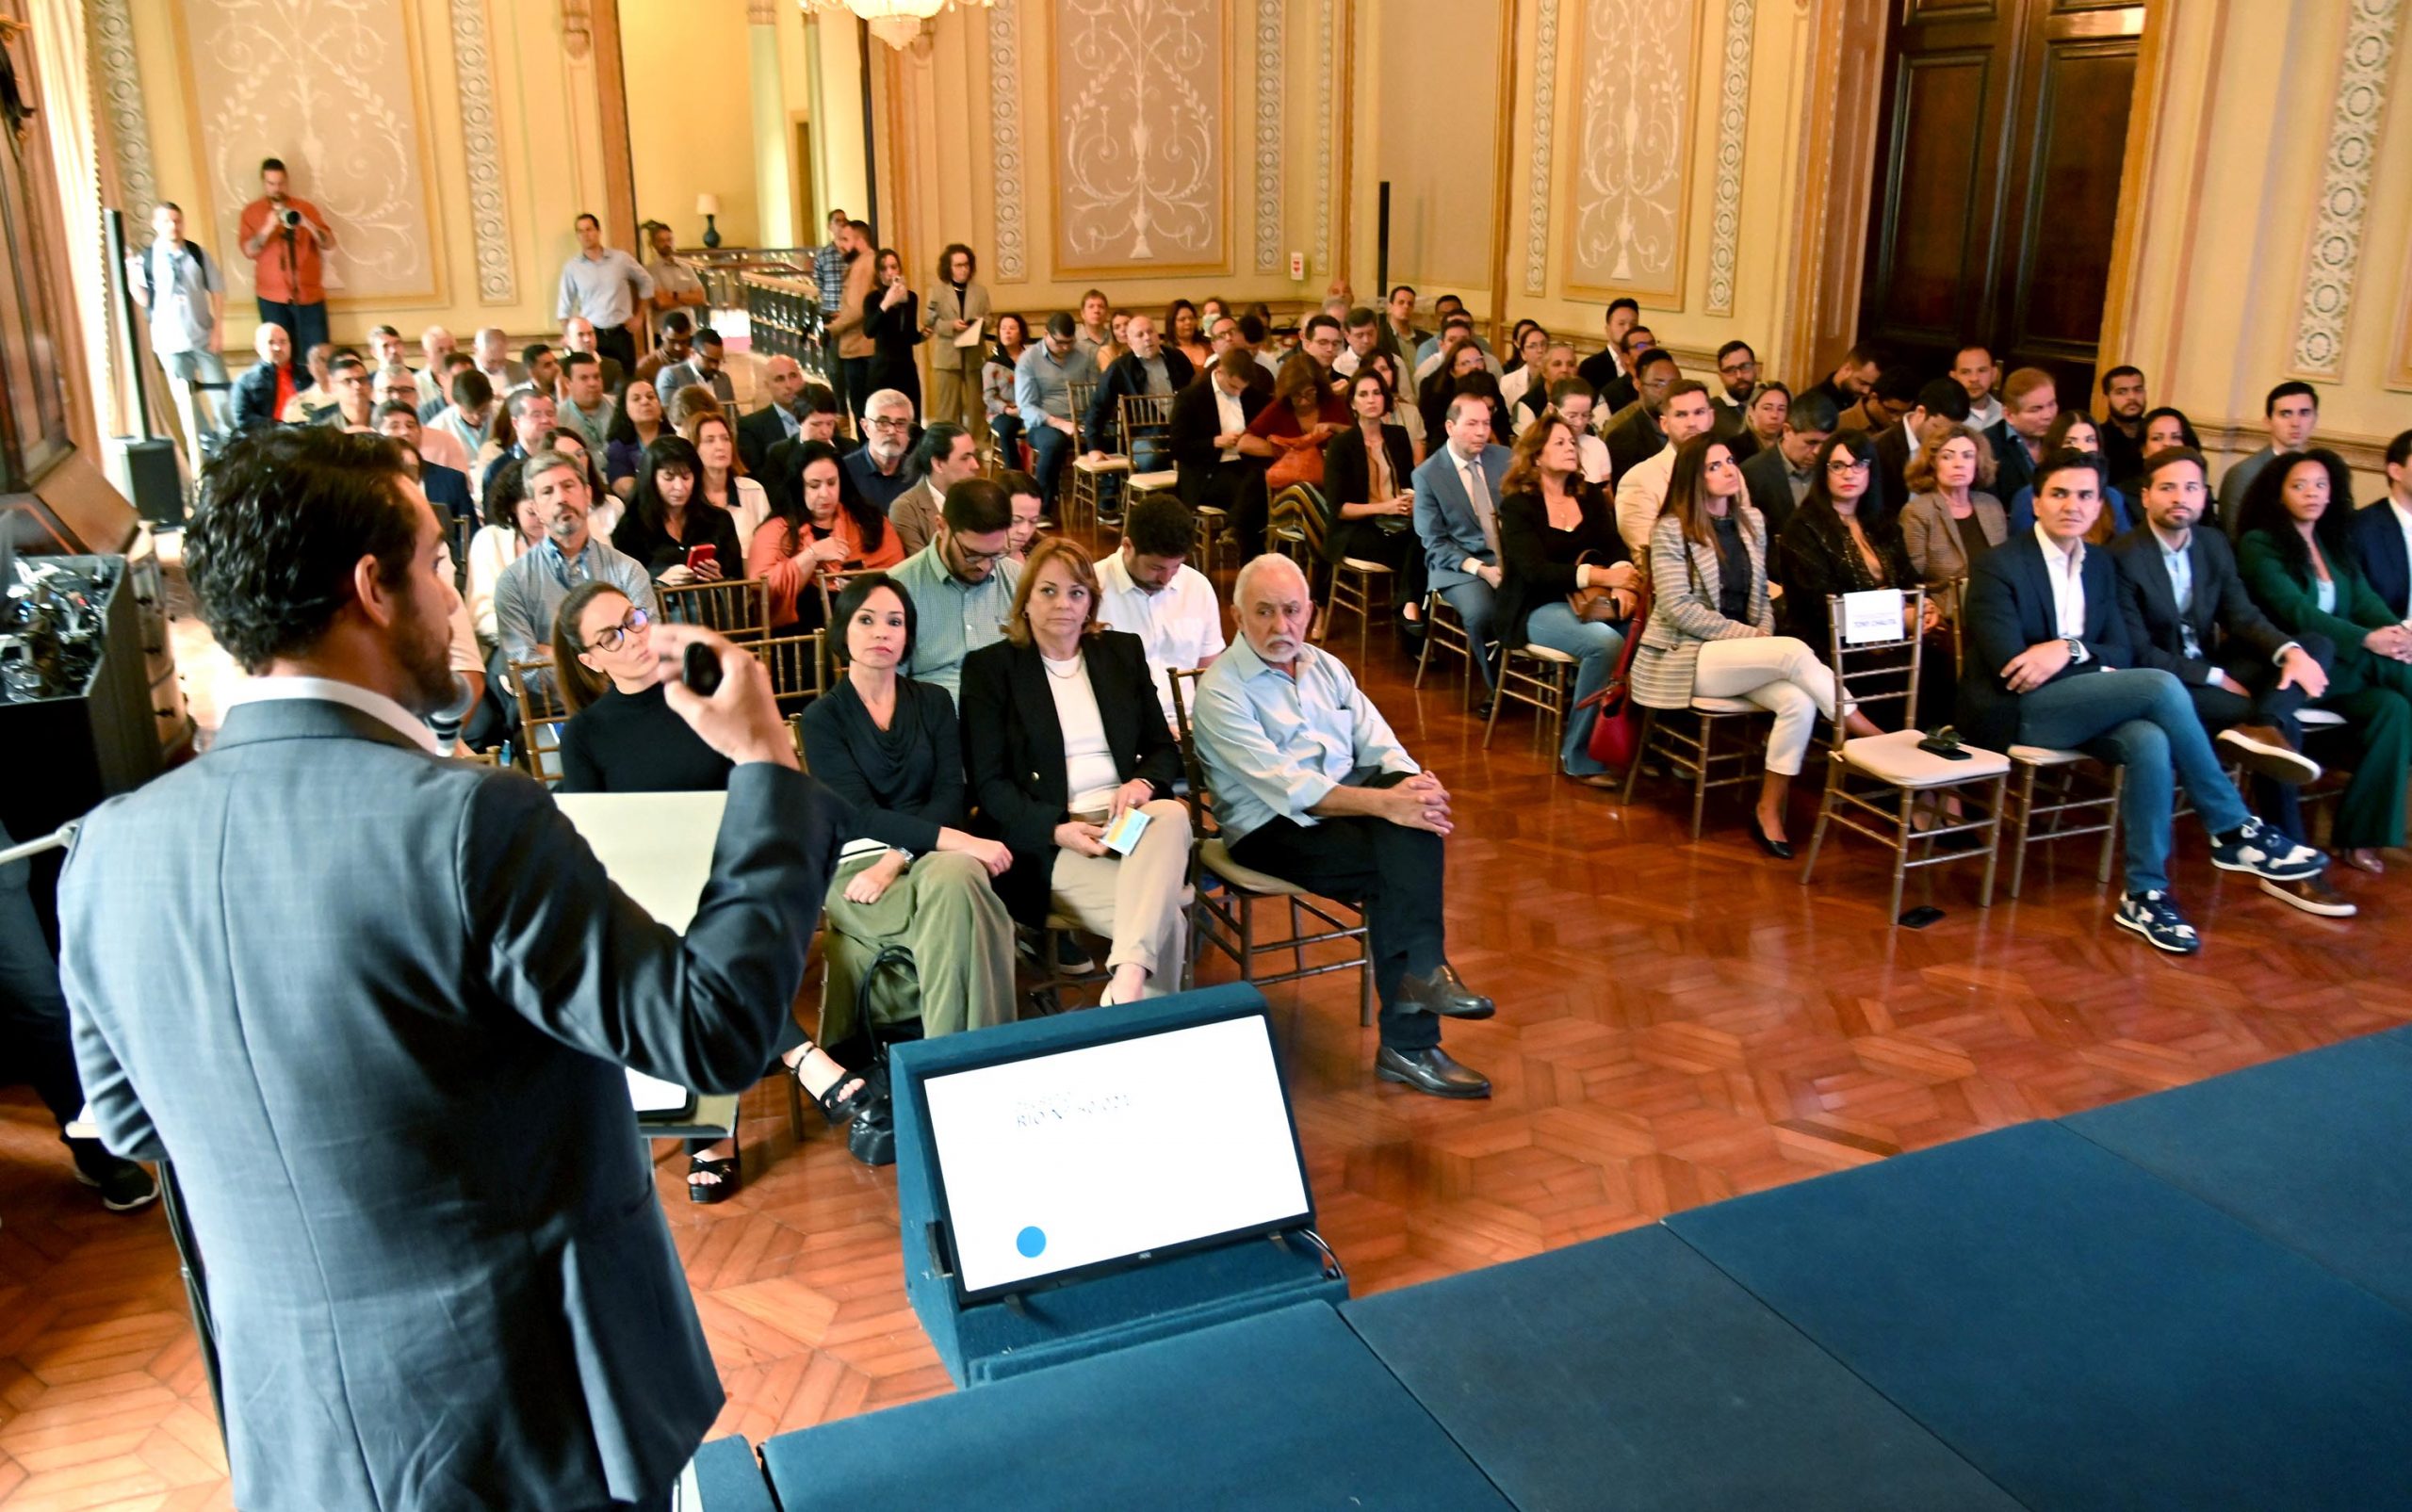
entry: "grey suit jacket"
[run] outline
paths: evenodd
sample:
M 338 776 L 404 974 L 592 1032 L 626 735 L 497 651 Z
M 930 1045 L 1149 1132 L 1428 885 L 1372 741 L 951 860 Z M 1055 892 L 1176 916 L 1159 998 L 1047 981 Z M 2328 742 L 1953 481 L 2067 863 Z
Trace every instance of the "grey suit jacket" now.
M 1411 475 L 1414 528 L 1426 551 L 1429 585 L 1441 591 L 1475 580 L 1461 566 L 1470 558 L 1495 564 L 1495 553 L 1489 545 L 1450 448 L 1444 439 Z M 1501 484 L 1512 457 L 1508 447 L 1489 444 L 1475 460 L 1488 484 L 1495 521 Z
M 659 1494 L 691 1455 L 724 1400 L 631 1114 L 623 1065 L 709 1092 L 735 1092 L 758 1081 L 804 974 L 806 949 L 844 828 L 838 802 L 806 776 L 762 765 L 737 768 L 707 886 L 683 941 L 619 891 L 542 789 L 520 775 L 435 759 L 375 719 L 329 701 L 238 705 L 205 757 L 100 807 L 85 822 L 61 881 L 62 964 L 83 1082 L 108 1147 L 133 1157 L 171 1159 L 187 1204 L 220 1341 L 235 1500 L 248 1510 L 579 1507 Z

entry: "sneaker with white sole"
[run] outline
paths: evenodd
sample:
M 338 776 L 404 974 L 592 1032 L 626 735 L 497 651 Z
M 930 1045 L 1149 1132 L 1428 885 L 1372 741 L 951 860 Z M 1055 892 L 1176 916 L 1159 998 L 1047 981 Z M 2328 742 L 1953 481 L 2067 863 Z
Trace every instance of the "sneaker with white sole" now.
M 2193 926 L 2181 914 L 2166 893 L 2158 889 L 2122 895 L 2113 918 L 2116 924 L 2142 935 L 2156 948 L 2171 953 L 2195 953 L 2203 944 Z
M 2284 884 L 2263 878 L 2258 885 L 2262 891 L 2296 908 L 2318 916 L 2331 918 L 2350 918 L 2357 914 L 2357 905 L 2326 881 L 2324 876 L 2317 875 Z
M 2215 837 L 2211 852 L 2212 864 L 2219 869 L 2250 873 L 2264 879 L 2285 883 L 2318 874 L 2325 869 L 2328 858 L 2320 851 L 2296 841 L 2261 821 L 2249 817 L 2243 825 L 2225 837 Z

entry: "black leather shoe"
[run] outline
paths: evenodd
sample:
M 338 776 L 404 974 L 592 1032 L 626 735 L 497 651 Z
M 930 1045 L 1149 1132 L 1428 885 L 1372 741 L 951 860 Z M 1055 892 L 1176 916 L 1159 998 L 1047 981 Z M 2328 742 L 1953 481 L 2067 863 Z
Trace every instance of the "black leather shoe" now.
M 1399 988 L 1399 1005 L 1404 1008 L 1418 1009 L 1443 1016 L 1462 1018 L 1489 1018 L 1495 1013 L 1494 1000 L 1472 991 L 1445 962 L 1427 976 L 1406 975 Z
M 1486 697 L 1476 704 L 1473 711 L 1473 718 L 1478 723 L 1487 723 L 1491 717 L 1493 705 L 1493 698 Z
M 1751 833 L 1762 850 L 1771 856 L 1784 860 L 1793 859 L 1795 854 L 1794 849 L 1788 841 L 1771 838 L 1763 831 L 1754 812 L 1750 821 Z
M 895 1140 L 891 1104 L 887 1096 L 881 1095 L 872 1100 L 850 1121 L 848 1131 L 849 1153 L 860 1162 L 875 1168 L 893 1164 L 895 1161 Z
M 1438 1046 L 1419 1050 L 1402 1050 L 1384 1046 L 1378 1051 L 1375 1069 L 1379 1080 L 1400 1083 L 1431 1096 L 1462 1099 L 1488 1098 L 1491 1094 L 1491 1081 L 1459 1063 Z

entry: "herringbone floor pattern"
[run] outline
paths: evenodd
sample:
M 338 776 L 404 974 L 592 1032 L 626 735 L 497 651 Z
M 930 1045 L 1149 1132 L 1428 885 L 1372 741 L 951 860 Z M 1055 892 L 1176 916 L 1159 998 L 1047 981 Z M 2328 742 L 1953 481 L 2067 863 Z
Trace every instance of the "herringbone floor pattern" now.
M 2412 1019 L 2405 876 L 2338 878 L 2365 908 L 2353 922 L 2312 919 L 2208 867 L 2196 830 L 2182 835 L 2177 887 L 2211 941 L 2193 960 L 2164 958 L 2112 926 L 2084 854 L 2032 867 L 2025 900 L 1977 910 L 1974 870 L 1954 869 L 1932 885 L 1944 919 L 1918 933 L 1886 927 L 1882 875 L 1866 847 L 1831 848 L 1815 890 L 1750 845 L 1736 807 L 1714 805 L 1703 842 L 1688 844 L 1671 797 L 1645 787 L 1633 806 L 1552 776 L 1511 709 L 1490 754 L 1445 682 L 1410 691 L 1405 658 L 1378 636 L 1365 678 L 1407 742 L 1458 794 L 1459 832 L 1449 845 L 1452 955 L 1470 981 L 1500 1000 L 1495 1020 L 1449 1026 L 1448 1047 L 1497 1083 L 1490 1103 L 1442 1103 L 1376 1083 L 1345 975 L 1272 991 L 1323 1227 L 1362 1295 L 1650 1223 L 1671 1211 L 1999 1127 L 2117 1100 Z M 217 1507 L 227 1504 L 223 1463 L 160 1215 L 108 1216 L 73 1183 L 40 1106 L 18 1092 L 0 1097 L 0 1498 L 8 1509 Z M 714 1209 L 683 1200 L 680 1160 L 664 1158 L 660 1185 L 729 1398 L 716 1429 L 753 1439 L 942 1391 L 948 1383 L 903 1295 L 892 1177 L 860 1168 L 824 1130 L 793 1142 L 775 1086 L 748 1097 L 742 1192 Z

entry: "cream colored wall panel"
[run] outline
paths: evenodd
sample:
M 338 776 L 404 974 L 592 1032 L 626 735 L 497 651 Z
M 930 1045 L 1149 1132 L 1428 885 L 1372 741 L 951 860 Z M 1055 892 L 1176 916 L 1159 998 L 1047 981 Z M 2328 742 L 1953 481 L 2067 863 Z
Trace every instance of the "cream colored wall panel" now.
M 1227 209 L 1225 7 L 1221 0 L 1055 0 L 1050 86 L 1053 106 L 1055 262 L 1065 271 L 1226 270 Z
M 1578 36 L 1574 133 L 1567 143 L 1566 282 L 1570 291 L 1649 296 L 1673 306 L 1683 296 L 1701 0 L 1585 0 Z
M 1498 133 L 1508 128 L 1493 96 L 1500 58 L 1500 0 L 1381 0 L 1364 12 L 1377 23 L 1370 69 L 1378 98 L 1371 158 L 1374 179 L 1392 184 L 1390 280 L 1417 285 L 1426 307 L 1440 292 L 1457 293 L 1477 309 L 1487 308 L 1491 279 L 1491 237 L 1500 200 L 1494 164 Z M 1375 241 L 1370 228 L 1361 235 L 1368 247 Z
M 259 160 L 273 155 L 286 162 L 294 194 L 317 204 L 328 217 L 337 243 L 323 257 L 330 306 L 442 304 L 445 299 L 433 243 L 441 234 L 429 195 L 419 56 L 411 7 L 402 0 L 186 0 L 178 8 L 189 101 L 207 103 L 191 119 L 213 227 L 220 246 L 233 251 L 239 209 L 256 195 Z M 250 295 L 252 268 L 247 260 L 229 256 L 229 294 Z

